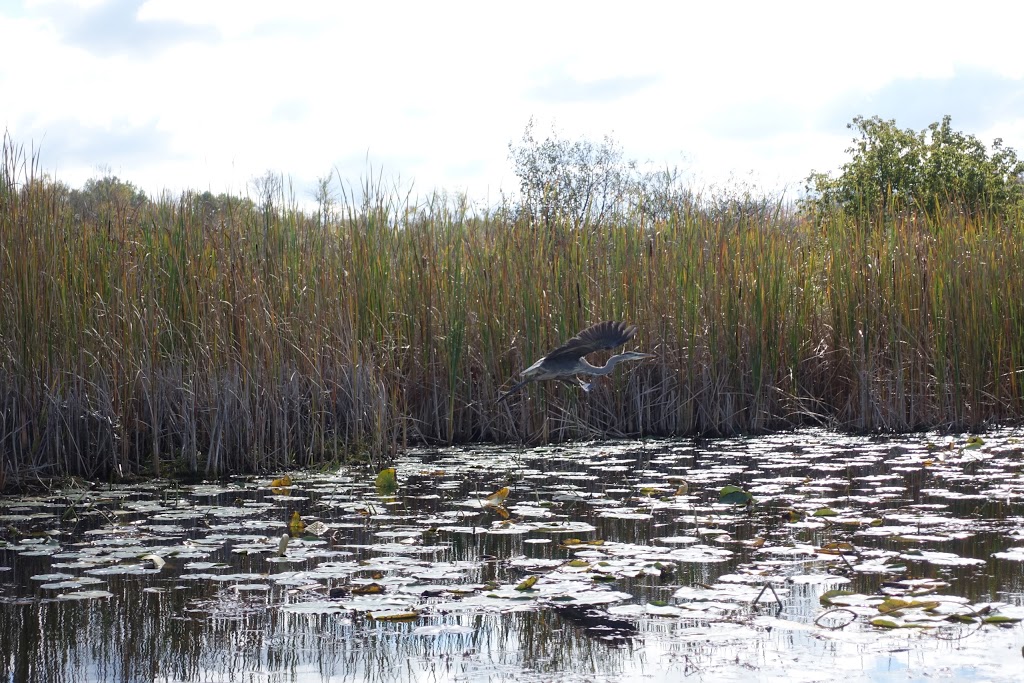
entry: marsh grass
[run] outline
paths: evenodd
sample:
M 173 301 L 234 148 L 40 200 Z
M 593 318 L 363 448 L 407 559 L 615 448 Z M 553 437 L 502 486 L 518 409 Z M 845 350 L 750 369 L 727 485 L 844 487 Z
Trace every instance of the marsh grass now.
M 311 217 L 279 195 L 271 207 L 238 200 L 212 208 L 193 193 L 136 208 L 111 201 L 93 216 L 76 215 L 60 189 L 39 174 L 37 160 L 7 140 L 4 145 L 0 183 L 0 453 L 7 484 L 68 473 L 93 477 L 177 471 L 212 474 L 300 467 L 369 456 L 375 465 L 408 443 L 486 441 L 537 442 L 626 435 L 737 434 L 819 423 L 860 430 L 971 429 L 1021 418 L 1024 351 L 1024 292 L 1021 223 L 951 215 L 932 222 L 910 216 L 873 228 L 835 216 L 802 219 L 785 210 L 758 214 L 701 211 L 697 205 L 680 206 L 663 222 L 627 216 L 597 228 L 556 221 L 547 226 L 472 212 L 464 202 L 437 197 L 418 206 L 370 181 L 350 195 L 339 215 Z M 598 382 L 588 396 L 558 384 L 532 386 L 515 400 L 495 406 L 500 387 L 524 367 L 589 322 L 620 318 L 640 325 L 634 347 L 656 353 L 659 358 Z

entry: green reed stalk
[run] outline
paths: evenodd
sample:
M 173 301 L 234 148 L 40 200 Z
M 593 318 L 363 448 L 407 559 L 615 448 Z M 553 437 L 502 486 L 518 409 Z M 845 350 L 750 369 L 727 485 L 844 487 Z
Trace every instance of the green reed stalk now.
M 235 198 L 215 205 L 192 193 L 138 207 L 110 202 L 82 214 L 67 191 L 39 174 L 37 161 L 7 140 L 0 169 L 0 474 L 7 484 L 47 475 L 124 476 L 136 472 L 218 473 L 308 466 L 361 456 L 380 463 L 397 448 L 418 442 L 539 441 L 626 435 L 734 434 L 813 424 L 865 430 L 971 428 L 1021 419 L 1024 363 L 1024 247 L 1020 220 L 951 215 L 928 220 L 910 215 L 868 225 L 839 215 L 804 218 L 791 212 L 712 212 L 693 202 L 663 220 L 626 214 L 598 227 L 556 217 L 540 224 L 502 212 L 474 215 L 464 198 L 436 195 L 418 203 L 372 179 L 346 194 L 342 215 L 308 217 L 283 190 L 264 207 Z M 588 395 L 558 383 L 533 385 L 509 403 L 493 401 L 519 371 L 584 326 L 603 319 L 625 319 L 641 327 L 633 346 L 659 356 L 598 381 Z

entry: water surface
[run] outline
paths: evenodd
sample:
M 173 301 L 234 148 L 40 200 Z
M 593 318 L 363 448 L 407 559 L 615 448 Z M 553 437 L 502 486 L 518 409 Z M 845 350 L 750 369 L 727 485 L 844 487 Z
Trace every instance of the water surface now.
M 75 486 L 47 495 L 0 498 L 0 681 L 679 681 L 829 681 L 1022 680 L 1024 635 L 1024 469 L 1017 432 L 1005 431 L 983 436 L 852 437 L 821 431 L 729 440 L 618 442 L 516 450 L 496 447 L 412 451 L 398 459 L 395 491 L 366 469 L 290 473 L 291 484 L 249 477 L 195 485 Z M 754 497 L 750 506 L 720 493 L 730 483 Z M 831 589 L 849 592 L 824 605 L 820 596 Z M 294 536 L 281 553 L 281 535 Z

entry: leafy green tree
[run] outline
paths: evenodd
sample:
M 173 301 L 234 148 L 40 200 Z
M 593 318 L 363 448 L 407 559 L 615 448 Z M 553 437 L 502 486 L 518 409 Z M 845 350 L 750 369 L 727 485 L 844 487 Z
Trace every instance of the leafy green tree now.
M 133 216 L 148 203 L 148 196 L 131 182 L 121 180 L 116 176 L 108 174 L 98 178 L 92 178 L 86 181 L 81 190 L 71 190 L 69 200 L 76 214 L 83 218 L 95 220 L 103 216 Z
M 909 209 L 925 211 L 933 215 L 951 209 L 974 215 L 984 212 L 1006 214 L 1024 206 L 1024 164 L 1013 149 L 1004 146 L 1001 139 L 995 139 L 990 152 L 975 136 L 953 130 L 949 115 L 919 132 L 898 128 L 894 120 L 884 120 L 877 116 L 869 118 L 855 117 L 847 127 L 858 133 L 847 151 L 851 158 L 836 177 L 815 171 L 807 178 L 808 206 L 817 209 L 832 206 L 840 207 L 847 213 L 861 218 L 880 215 L 886 217 Z
M 1005 147 L 1001 138 L 994 139 L 990 154 L 977 138 L 952 129 L 950 116 L 945 116 L 941 123 L 934 123 L 929 126 L 922 169 L 920 190 L 921 200 L 934 210 L 939 210 L 945 201 L 951 201 L 964 211 L 974 214 L 985 212 L 1003 213 L 1021 206 L 1024 195 L 1024 161 L 1019 160 L 1014 149 Z
M 234 217 L 256 213 L 256 204 L 249 197 L 238 197 L 222 193 L 215 195 L 208 190 L 203 192 L 187 191 L 182 194 L 180 199 L 182 207 L 187 207 L 191 210 L 197 212 L 199 219 L 206 229 L 218 229 L 224 225 L 233 222 Z

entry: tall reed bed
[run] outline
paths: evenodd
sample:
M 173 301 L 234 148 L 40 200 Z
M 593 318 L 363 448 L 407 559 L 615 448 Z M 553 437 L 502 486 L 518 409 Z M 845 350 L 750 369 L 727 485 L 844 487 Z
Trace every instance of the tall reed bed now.
M 59 188 L 39 177 L 34 160 L 8 142 L 3 149 L 0 207 L 0 474 L 9 485 L 51 475 L 116 476 L 173 470 L 211 474 L 322 465 L 358 454 L 376 461 L 411 443 L 485 441 L 532 442 L 625 435 L 736 434 L 821 422 L 856 429 L 972 428 L 1021 418 L 1024 362 L 1024 241 L 1017 223 L 951 216 L 934 224 L 910 218 L 873 229 L 833 216 L 815 221 L 780 215 L 710 214 L 686 205 L 661 222 L 628 217 L 601 227 L 533 223 L 471 213 L 462 202 L 438 199 L 416 206 L 369 183 L 341 214 L 319 222 L 278 198 L 278 209 L 231 202 L 214 211 L 192 194 L 135 209 L 111 203 L 94 216 L 76 215 Z M 657 353 L 657 359 L 599 381 L 587 395 L 560 384 L 532 386 L 515 400 L 495 405 L 501 387 L 527 365 L 585 325 L 604 319 L 625 319 L 641 327 L 634 346 Z

